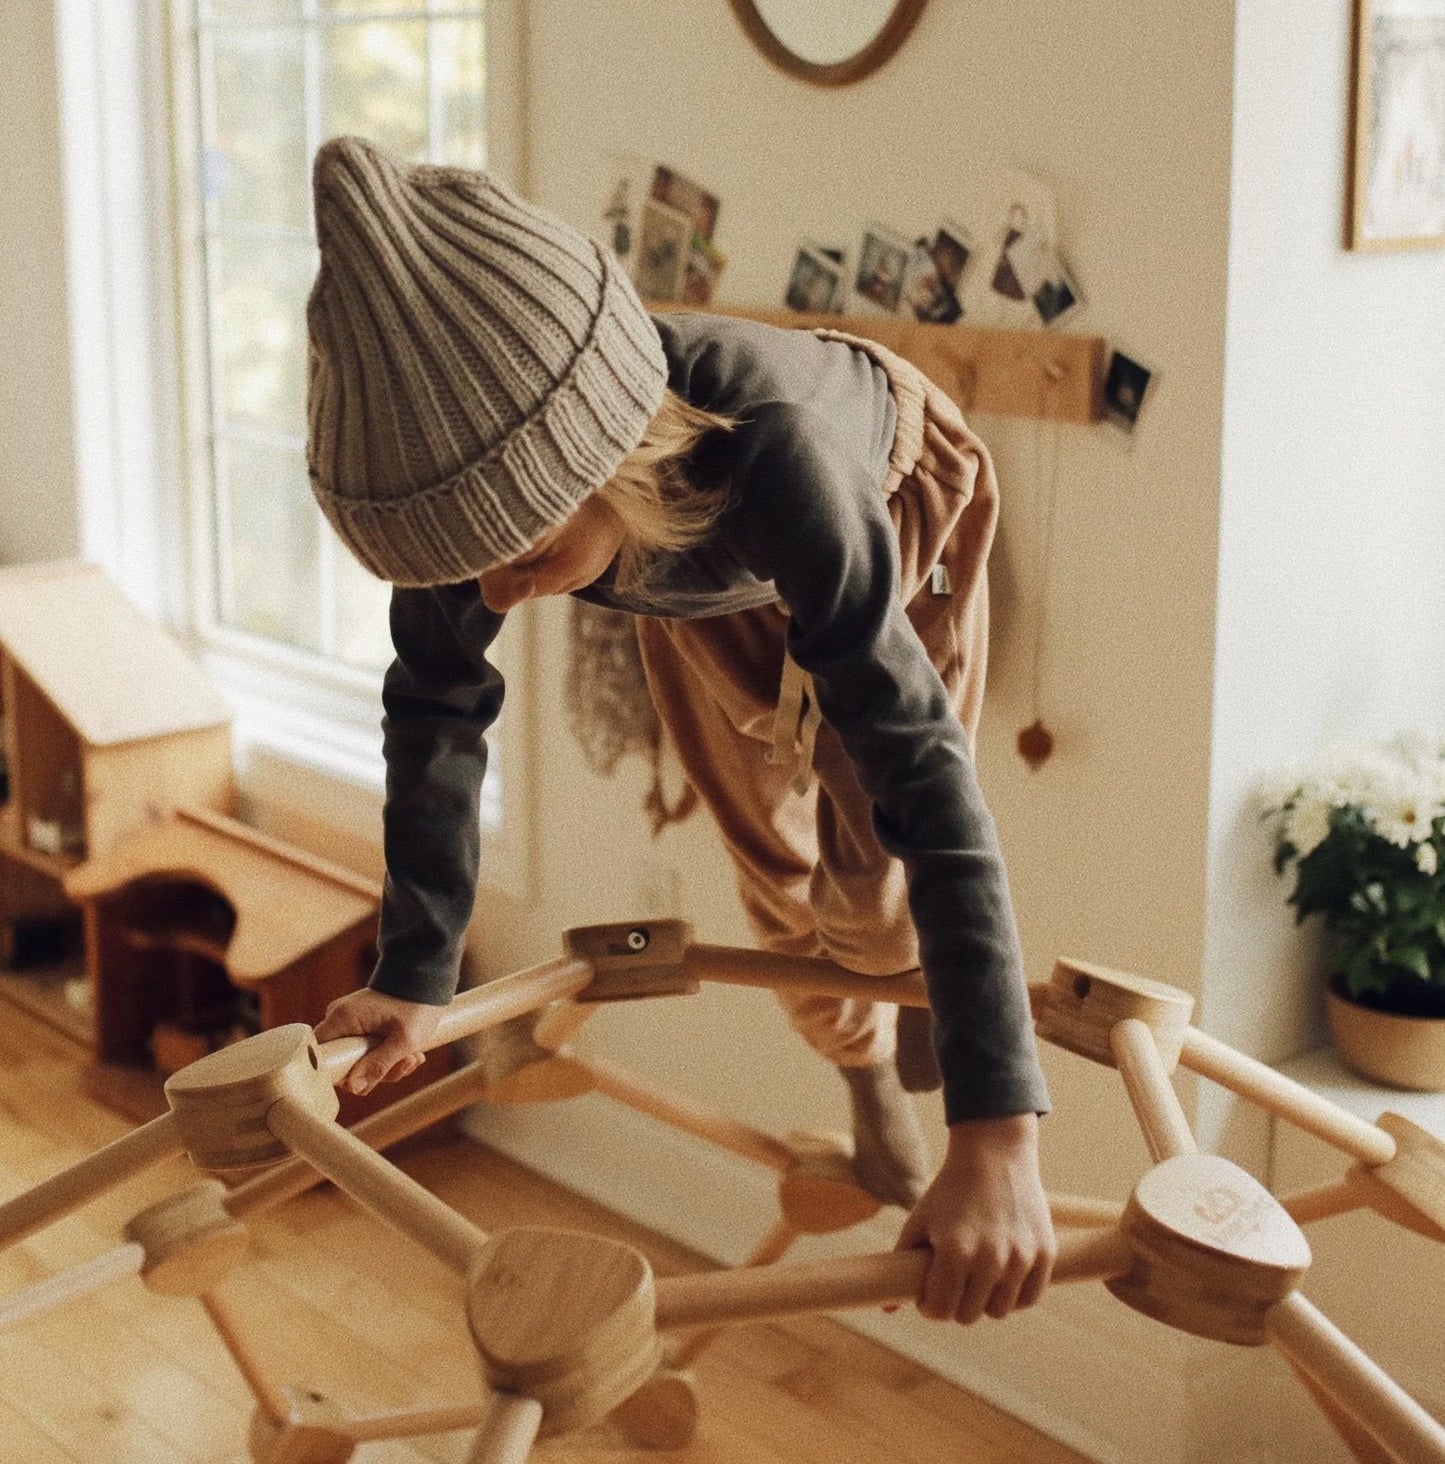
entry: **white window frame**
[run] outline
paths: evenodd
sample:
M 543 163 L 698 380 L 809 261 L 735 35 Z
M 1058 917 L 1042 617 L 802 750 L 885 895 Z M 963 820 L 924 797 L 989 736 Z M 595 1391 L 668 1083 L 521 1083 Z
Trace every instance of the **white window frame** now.
M 278 765 L 295 769 L 294 799 L 346 832 L 378 842 L 384 770 L 379 726 L 381 677 L 215 624 L 208 511 L 207 406 L 200 270 L 178 241 L 198 233 L 185 150 L 193 145 L 195 59 L 189 0 L 64 0 L 56 6 L 81 554 L 102 566 L 136 603 L 183 638 L 236 710 L 237 753 L 243 782 L 254 763 L 259 793 L 272 798 Z M 506 712 L 491 741 L 506 791 L 499 820 L 484 828 L 482 883 L 526 903 L 534 899 L 536 862 L 531 683 L 537 633 L 534 606 L 510 617 L 496 657 L 509 686 Z M 526 192 L 524 0 L 486 0 L 488 168 Z M 338 781 L 356 796 L 337 798 Z

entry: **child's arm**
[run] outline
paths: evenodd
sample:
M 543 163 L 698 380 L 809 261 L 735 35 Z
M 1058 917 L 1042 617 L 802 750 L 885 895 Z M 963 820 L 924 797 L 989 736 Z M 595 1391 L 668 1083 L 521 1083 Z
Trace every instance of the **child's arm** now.
M 950 1126 L 947 1154 L 938 1174 L 899 1233 L 898 1250 L 927 1244 L 935 1252 L 919 1302 L 920 1311 L 929 1318 L 970 1323 L 985 1314 L 997 1319 L 1037 1302 L 1048 1282 L 1057 1250 L 1048 1203 L 1038 1169 L 1036 1114 L 1029 1113 L 1008 1118 L 961 1121 Z
M 486 765 L 485 734 L 501 711 L 502 680 L 485 655 L 503 620 L 484 606 L 474 583 L 430 589 L 395 589 L 391 601 L 391 635 L 397 655 L 383 682 L 384 749 L 387 771 L 384 835 L 386 869 L 379 934 L 379 958 L 368 987 L 335 1001 L 316 1030 L 320 1039 L 380 1033 L 383 1041 L 354 1065 L 345 1083 L 353 1091 L 365 1091 L 379 1081 L 401 1079 L 422 1060 L 421 1048 L 456 989 L 463 942 L 475 898 L 479 861 L 479 796 Z

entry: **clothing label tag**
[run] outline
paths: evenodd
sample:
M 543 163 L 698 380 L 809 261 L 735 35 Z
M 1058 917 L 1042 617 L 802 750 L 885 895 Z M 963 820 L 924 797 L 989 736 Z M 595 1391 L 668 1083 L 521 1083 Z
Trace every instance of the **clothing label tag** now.
M 936 595 L 951 595 L 951 579 L 946 565 L 939 563 L 933 566 L 931 573 L 931 590 Z

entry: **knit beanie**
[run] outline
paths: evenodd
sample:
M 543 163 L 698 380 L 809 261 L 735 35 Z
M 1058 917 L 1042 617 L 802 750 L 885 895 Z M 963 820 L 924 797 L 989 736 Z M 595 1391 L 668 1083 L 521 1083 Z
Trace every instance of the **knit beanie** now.
M 422 586 L 459 582 L 527 550 L 546 530 L 565 521 L 637 445 L 661 401 L 668 372 L 659 334 L 615 259 L 593 241 L 482 172 L 402 162 L 362 139 L 343 136 L 320 147 L 313 168 L 313 196 L 321 264 L 309 298 L 308 467 L 312 489 L 327 519 L 365 568 L 396 585 Z

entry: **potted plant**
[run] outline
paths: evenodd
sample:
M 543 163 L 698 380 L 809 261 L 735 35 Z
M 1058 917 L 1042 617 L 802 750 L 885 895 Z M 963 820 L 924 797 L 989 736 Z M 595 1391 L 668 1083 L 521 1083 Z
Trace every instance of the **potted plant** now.
M 1264 794 L 1265 816 L 1275 838 L 1275 871 L 1293 873 L 1294 885 L 1286 899 L 1295 906 L 1297 922 L 1319 914 L 1331 943 L 1327 1009 L 1336 1046 L 1345 1065 L 1366 1076 L 1398 1087 L 1445 1090 L 1445 738 L 1404 733 L 1386 744 L 1328 750 L 1312 767 L 1288 771 Z

